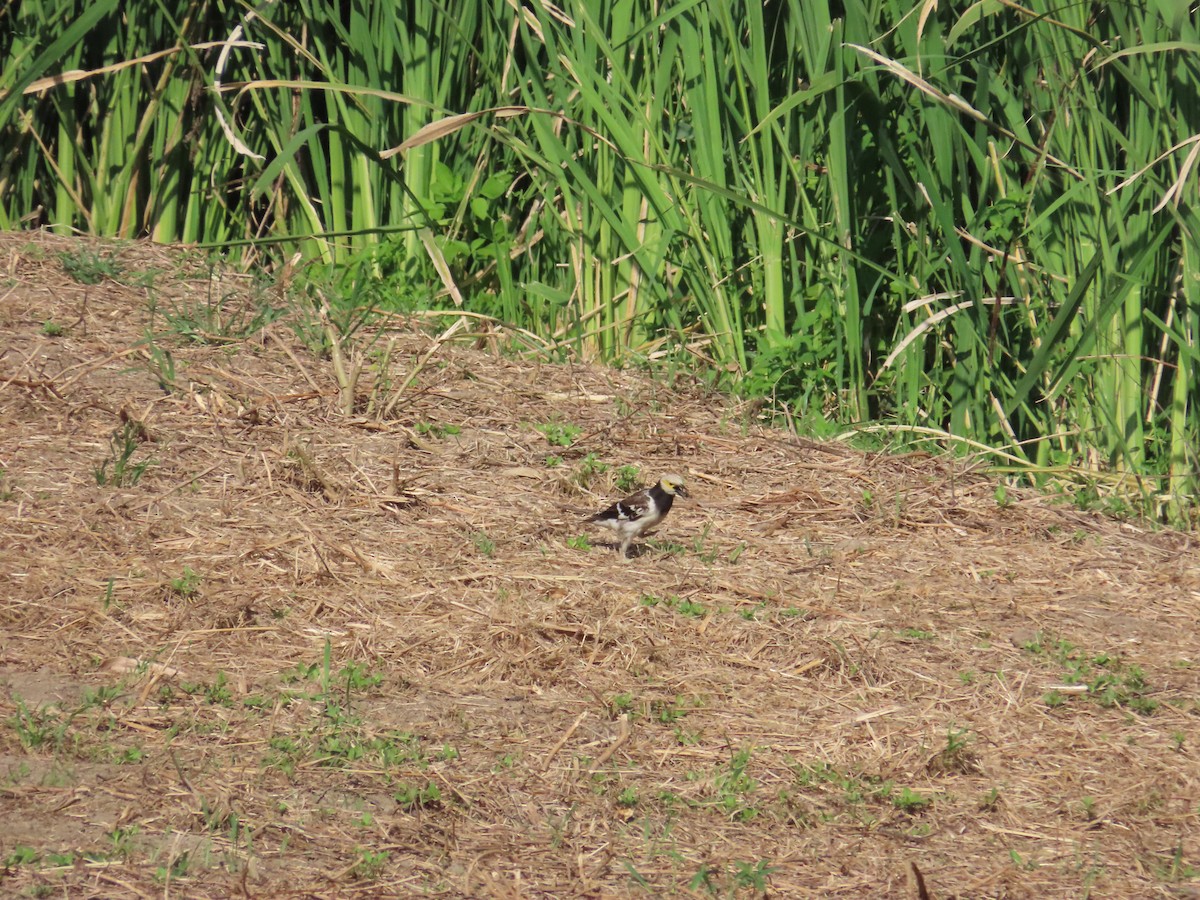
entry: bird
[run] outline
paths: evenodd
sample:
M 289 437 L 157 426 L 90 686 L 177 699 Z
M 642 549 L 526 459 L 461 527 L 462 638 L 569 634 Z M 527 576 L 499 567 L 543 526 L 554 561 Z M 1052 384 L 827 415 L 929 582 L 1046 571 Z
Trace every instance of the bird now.
M 676 495 L 686 498 L 689 496 L 682 477 L 676 474 L 666 474 L 652 487 L 637 492 L 591 516 L 586 520 L 612 529 L 620 540 L 619 551 L 622 557 L 627 557 L 629 547 L 633 540 L 660 522 L 669 513 Z

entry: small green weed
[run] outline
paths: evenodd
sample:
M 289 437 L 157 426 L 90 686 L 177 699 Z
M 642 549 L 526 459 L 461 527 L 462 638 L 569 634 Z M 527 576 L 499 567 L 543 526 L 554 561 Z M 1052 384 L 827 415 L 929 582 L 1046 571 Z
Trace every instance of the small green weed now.
M 197 593 L 202 577 L 185 564 L 182 575 L 169 581 L 168 586 L 171 593 L 183 598 L 191 598 Z
M 590 483 L 594 477 L 607 471 L 609 467 L 608 464 L 601 461 L 598 453 L 592 452 L 584 456 L 580 461 L 577 476 L 578 483 L 585 486 Z
M 694 618 L 701 618 L 707 614 L 708 610 L 704 605 L 696 601 L 684 600 L 675 595 L 664 598 L 646 594 L 639 599 L 642 606 L 653 607 L 661 604 L 684 616 Z
M 622 465 L 616 471 L 616 478 L 615 487 L 618 492 L 626 493 L 635 490 L 640 483 L 640 472 L 638 467 L 630 465 Z
M 147 329 L 144 339 L 141 343 L 146 349 L 147 367 L 154 376 L 159 388 L 165 393 L 169 394 L 175 392 L 177 385 L 177 378 L 176 365 L 173 355 L 169 349 L 159 346 L 154 335 Z
M 157 462 L 151 458 L 133 464 L 132 458 L 141 443 L 148 439 L 143 423 L 127 417 L 120 427 L 110 435 L 110 454 L 93 473 L 98 486 L 126 487 L 138 484 L 148 468 Z
M 110 255 L 103 255 L 86 247 L 71 251 L 66 251 L 59 254 L 59 259 L 66 274 L 78 283 L 92 285 L 98 284 L 107 279 L 116 280 L 123 274 L 123 267 Z
M 158 883 L 163 884 L 186 877 L 188 872 L 190 861 L 189 853 L 185 851 L 172 859 L 168 866 L 157 866 L 154 872 L 154 878 Z
M 412 785 L 402 782 L 398 785 L 398 789 L 393 796 L 397 803 L 405 810 L 411 810 L 419 808 L 434 808 L 441 805 L 441 793 L 436 783 L 429 781 L 422 786 Z
M 114 749 L 111 754 L 111 761 L 116 764 L 121 765 L 131 765 L 140 763 L 144 760 L 145 754 L 141 748 L 135 747 L 130 747 L 122 750 L 118 750 Z
M 51 320 L 45 320 L 41 327 L 40 332 L 43 336 L 50 337 L 59 337 L 66 333 L 66 327 Z
M 1064 668 L 1064 680 L 1067 685 L 1083 685 L 1087 690 L 1076 696 L 1083 696 L 1106 708 L 1118 707 L 1127 708 L 1142 715 L 1152 715 L 1157 709 L 1159 703 L 1146 695 L 1148 688 L 1143 670 L 1135 665 L 1126 665 L 1118 658 L 1105 653 L 1090 655 L 1064 639 L 1055 639 L 1039 632 L 1023 645 L 1023 649 L 1034 655 L 1045 655 Z M 1051 691 L 1042 699 L 1052 708 L 1067 705 L 1073 695 L 1064 691 Z
M 45 747 L 59 750 L 63 745 L 67 731 L 74 716 L 66 716 L 56 705 L 45 705 L 30 709 L 21 697 L 14 698 L 16 711 L 13 717 L 9 720 L 21 743 L 26 749 L 39 749 Z
M 106 834 L 111 845 L 110 858 L 127 859 L 133 851 L 133 838 L 140 833 L 140 829 L 136 824 L 125 827 L 119 826 Z
M 9 855 L 5 857 L 4 863 L 5 867 L 13 867 L 32 864 L 38 862 L 40 855 L 34 848 L 22 845 L 17 845 Z
M 429 436 L 440 440 L 450 436 L 456 436 L 462 434 L 462 429 L 459 425 L 438 423 L 420 422 L 414 426 L 417 433 L 422 435 Z
M 209 704 L 228 707 L 233 705 L 232 693 L 228 685 L 228 678 L 223 671 L 219 671 L 211 684 L 199 682 L 181 682 L 178 688 L 186 695 L 203 697 Z
M 673 736 L 677 743 L 682 746 L 698 746 L 702 737 L 698 731 L 683 728 L 682 726 L 676 726 L 673 730 Z
M 748 748 L 734 752 L 727 766 L 717 771 L 713 780 L 715 792 L 714 804 L 726 814 L 739 821 L 749 821 L 758 816 L 758 809 L 748 803 L 748 796 L 759 786 L 757 781 L 746 772 L 752 757 L 752 749 Z
M 687 553 L 687 548 L 682 543 L 656 539 L 646 540 L 646 546 L 658 552 L 673 556 L 681 556 Z
M 497 772 L 513 768 L 516 764 L 519 758 L 519 754 L 514 752 L 510 752 L 501 755 L 492 770 Z
M 693 552 L 703 563 L 710 564 L 715 561 L 718 551 L 717 547 L 706 548 L 708 537 L 711 530 L 711 522 L 705 525 L 700 534 L 693 538 L 692 547 Z
M 273 308 L 260 297 L 218 296 L 215 277 L 208 279 L 208 294 L 204 301 L 195 303 L 181 303 L 161 309 L 167 327 L 181 338 L 195 344 L 225 344 L 247 339 L 283 315 L 283 310 Z M 152 315 L 158 308 L 156 303 L 151 309 Z
M 567 539 L 567 545 L 572 549 L 586 551 L 590 551 L 592 548 L 589 539 L 586 535 L 577 535 Z
M 954 771 L 966 773 L 976 770 L 976 758 L 969 748 L 969 729 L 962 729 L 950 728 L 947 732 L 946 745 L 934 760 L 934 764 L 943 771 Z
M 684 717 L 691 711 L 686 701 L 676 694 L 672 701 L 652 701 L 650 705 L 650 713 L 659 722 L 665 724 L 671 724 Z M 702 706 L 702 701 L 696 700 L 691 706 Z
M 115 685 L 104 685 L 94 689 L 90 688 L 85 689 L 79 711 L 80 712 L 95 708 L 106 709 L 112 705 L 121 695 L 121 688 Z
M 339 670 L 338 678 L 344 687 L 346 693 L 364 691 L 377 687 L 384 682 L 384 675 L 379 672 L 372 672 L 365 663 L 350 662 Z
M 903 786 L 899 792 L 891 795 L 891 801 L 896 808 L 902 811 L 911 813 L 920 810 L 932 803 L 932 799 Z
M 357 879 L 368 881 L 377 880 L 382 874 L 389 860 L 389 851 L 383 851 L 375 852 L 365 848 L 359 848 L 359 858 L 352 868 L 351 873 Z
M 490 558 L 494 555 L 495 549 L 495 543 L 485 532 L 476 532 L 473 537 L 473 543 L 476 550 L 482 555 Z
M 328 717 L 330 730 L 321 737 L 316 748 L 320 765 L 332 768 L 345 768 L 366 760 L 387 770 L 405 764 L 414 764 L 420 769 L 428 768 L 428 761 L 419 736 L 408 732 L 390 732 L 381 736 L 372 736 L 365 734 L 358 718 Z
M 632 711 L 634 707 L 634 698 L 631 693 L 625 692 L 614 695 L 609 704 L 610 711 L 616 716 Z
M 115 579 L 111 577 L 107 581 L 105 591 L 101 599 L 102 605 L 102 610 L 107 612 L 113 603 L 115 587 Z
M 207 702 L 213 705 L 229 707 L 234 703 L 231 691 L 228 686 L 228 678 L 222 670 L 218 672 L 212 684 L 205 687 L 203 693 Z
M 1026 871 L 1032 871 L 1038 868 L 1038 863 L 1036 859 L 1023 857 L 1018 851 L 1014 850 L 1009 851 L 1010 860 L 1016 868 Z
M 627 787 L 621 791 L 617 798 L 617 805 L 626 808 L 632 808 L 637 806 L 640 801 L 639 793 L 637 789 L 633 787 Z
M 286 736 L 276 736 L 268 739 L 267 746 L 272 752 L 266 754 L 262 759 L 263 768 L 273 768 L 290 777 L 294 775 L 297 764 L 305 757 L 306 753 L 304 746 L 297 739 Z
M 535 426 L 535 429 L 543 434 L 550 445 L 566 448 L 572 446 L 575 439 L 582 433 L 582 429 L 574 425 L 551 422 Z
M 1185 881 L 1193 881 L 1200 876 L 1200 869 L 1184 860 L 1184 852 L 1182 840 L 1176 846 L 1169 860 L 1165 864 L 1160 860 L 1153 860 L 1150 867 L 1159 880 L 1174 883 Z
M 769 860 L 761 860 L 755 863 L 735 861 L 734 866 L 733 881 L 736 891 L 748 890 L 757 896 L 767 896 L 769 877 L 776 870 L 769 865 Z
M 893 782 L 876 776 L 846 773 L 827 763 L 819 762 L 811 765 L 801 764 L 794 767 L 797 787 L 809 791 L 827 786 L 833 788 L 840 803 L 845 805 L 851 819 L 865 825 L 877 820 L 870 810 L 870 805 L 885 803 L 899 810 L 911 813 L 919 811 L 934 802 L 933 798 L 906 787 L 896 788 Z M 831 821 L 837 818 L 836 813 L 828 813 L 827 818 Z

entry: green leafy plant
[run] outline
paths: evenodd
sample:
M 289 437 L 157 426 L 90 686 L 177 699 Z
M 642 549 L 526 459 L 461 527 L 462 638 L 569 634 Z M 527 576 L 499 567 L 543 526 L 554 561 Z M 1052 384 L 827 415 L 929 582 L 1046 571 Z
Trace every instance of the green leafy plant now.
M 640 483 L 640 471 L 637 466 L 627 465 L 622 465 L 616 469 L 616 477 L 615 488 L 618 492 L 627 493 L 634 491 Z
M 24 865 L 29 865 L 38 862 L 40 855 L 37 850 L 31 847 L 22 845 L 17 845 L 4 859 L 4 865 L 7 867 L 14 867 Z
M 739 861 L 734 862 L 734 869 L 733 882 L 737 890 L 749 890 L 760 896 L 766 896 L 768 892 L 770 876 L 776 869 L 770 865 L 768 860 L 760 860 L 754 863 Z
M 15 731 L 22 746 L 30 750 L 44 748 L 59 750 L 63 746 L 74 715 L 68 715 L 56 706 L 44 705 L 31 709 L 22 698 L 14 698 L 16 712 L 9 721 Z
M 482 555 L 490 558 L 494 555 L 495 549 L 495 542 L 484 532 L 476 532 L 473 536 L 472 540 L 476 551 Z
M 133 851 L 133 840 L 140 832 L 140 827 L 135 825 L 117 826 L 107 833 L 110 844 L 110 854 L 111 858 L 124 859 L 129 858 Z
M 1089 655 L 1067 640 L 1052 638 L 1040 632 L 1024 644 L 1024 650 L 1035 655 L 1045 655 L 1064 669 L 1064 682 L 1068 685 L 1078 685 L 1085 689 L 1078 696 L 1061 690 L 1049 691 L 1043 699 L 1050 707 L 1062 707 L 1069 703 L 1072 696 L 1086 697 L 1104 707 L 1124 707 L 1144 715 L 1152 715 L 1158 707 L 1157 701 L 1147 695 L 1148 687 L 1143 670 L 1139 666 L 1125 664 L 1117 657 L 1104 653 Z
M 703 618 L 708 612 L 708 608 L 698 601 L 684 600 L 674 595 L 663 598 L 652 595 L 643 595 L 640 599 L 641 605 L 653 607 L 662 604 L 671 609 L 680 615 L 691 618 Z
M 145 427 L 138 421 L 128 418 L 111 435 L 109 441 L 109 455 L 93 472 L 97 486 L 125 487 L 137 485 L 149 467 L 156 463 L 154 459 L 145 459 L 135 463 L 132 460 L 139 447 L 147 438 Z
M 645 546 L 651 548 L 657 552 L 666 554 L 672 556 L 682 556 L 687 553 L 688 548 L 682 544 L 678 542 L 653 538 L 645 542 Z
M 596 476 L 602 474 L 609 469 L 609 465 L 601 460 L 598 453 L 594 452 L 590 452 L 579 461 L 577 481 L 581 484 L 587 485 Z
M 618 715 L 630 712 L 634 709 L 634 698 L 632 694 L 627 692 L 615 694 L 609 704 L 610 708 L 614 715 Z
M 386 851 L 374 851 L 364 848 L 359 848 L 359 858 L 352 868 L 351 873 L 355 878 L 368 881 L 376 880 L 382 875 L 391 855 Z
M 76 249 L 62 252 L 59 256 L 64 272 L 74 280 L 82 284 L 94 285 L 106 280 L 117 280 L 123 272 L 123 268 L 112 255 L 98 252 L 84 246 Z
M 159 387 L 164 393 L 172 393 L 176 390 L 177 382 L 176 363 L 173 355 L 170 350 L 160 345 L 152 334 L 148 332 L 143 341 L 148 359 L 147 365 L 150 371 L 154 376 Z
M 453 424 L 446 424 L 423 422 L 419 422 L 413 427 L 418 434 L 431 436 L 438 439 L 443 439 L 448 436 L 456 436 L 462 433 L 461 427 Z
M 924 808 L 932 802 L 930 798 L 903 786 L 898 793 L 892 793 L 891 800 L 896 808 L 902 811 L 911 813 Z
M 537 425 L 535 429 L 543 434 L 550 445 L 567 448 L 573 444 L 575 439 L 582 433 L 582 429 L 575 425 L 553 422 Z
M 427 782 L 423 785 L 413 785 L 402 782 L 393 797 L 403 809 L 430 808 L 440 805 L 441 799 L 441 791 L 435 782 Z
M 194 596 L 198 591 L 202 576 L 185 564 L 182 575 L 168 581 L 168 587 L 171 592 L 179 597 L 186 598 Z
M 191 860 L 189 852 L 185 851 L 174 856 L 166 866 L 157 866 L 154 871 L 154 877 L 157 882 L 165 884 L 187 877 Z
M 750 776 L 747 771 L 752 758 L 752 749 L 743 749 L 734 752 L 727 766 L 717 771 L 713 779 L 716 806 L 729 816 L 741 821 L 748 821 L 756 817 L 759 811 L 748 802 L 749 795 L 759 786 L 757 780 Z
M 205 293 L 201 300 L 188 299 L 172 302 L 152 301 L 151 312 L 161 315 L 167 330 L 182 339 L 193 344 L 216 345 L 243 340 L 257 333 L 283 315 L 283 310 L 274 306 L 266 300 L 264 286 L 258 285 L 249 292 L 231 289 L 230 285 L 235 284 L 236 275 L 230 275 L 228 261 L 210 258 L 207 265 L 207 277 L 204 282 Z M 152 282 L 153 273 L 141 273 L 150 277 Z

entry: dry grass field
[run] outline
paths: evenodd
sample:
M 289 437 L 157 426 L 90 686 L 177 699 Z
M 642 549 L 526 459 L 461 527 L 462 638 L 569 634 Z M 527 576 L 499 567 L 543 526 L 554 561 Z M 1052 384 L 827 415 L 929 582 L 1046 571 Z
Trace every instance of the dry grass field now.
M 45 235 L 7 234 L 0 243 L 0 895 L 15 897 L 532 897 L 1139 898 L 1200 896 L 1200 551 L 1196 538 L 1100 517 L 997 481 L 950 459 L 863 453 L 764 426 L 750 406 L 680 383 L 498 350 L 495 335 L 441 342 L 408 321 L 383 320 L 344 338 L 341 357 L 320 352 L 320 316 L 294 310 L 269 323 L 255 317 L 263 304 L 285 305 L 268 280 L 209 268 L 201 256 L 144 245 L 101 245 Z M 692 493 L 626 561 L 580 518 L 667 470 L 683 473 Z M 347 389 L 360 362 L 351 415 L 338 411 Z

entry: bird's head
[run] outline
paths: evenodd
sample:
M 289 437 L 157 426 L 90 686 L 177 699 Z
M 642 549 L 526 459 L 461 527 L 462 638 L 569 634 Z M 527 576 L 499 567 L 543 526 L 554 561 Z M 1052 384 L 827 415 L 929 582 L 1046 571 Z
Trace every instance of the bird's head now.
M 680 476 L 676 474 L 666 474 L 660 480 L 659 485 L 663 491 L 672 496 L 677 495 L 687 498 L 689 495 L 684 483 L 684 479 Z

